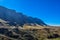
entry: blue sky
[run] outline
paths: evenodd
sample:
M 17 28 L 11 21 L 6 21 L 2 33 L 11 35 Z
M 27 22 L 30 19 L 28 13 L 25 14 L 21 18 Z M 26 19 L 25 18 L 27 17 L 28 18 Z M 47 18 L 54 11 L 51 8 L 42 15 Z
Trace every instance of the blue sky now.
M 39 18 L 43 20 L 46 24 L 53 25 L 60 25 L 60 0 L 0 0 L 0 5 L 3 6 L 7 7 L 7 8 L 16 10 L 17 12 L 21 12 L 25 14 L 26 15 Z

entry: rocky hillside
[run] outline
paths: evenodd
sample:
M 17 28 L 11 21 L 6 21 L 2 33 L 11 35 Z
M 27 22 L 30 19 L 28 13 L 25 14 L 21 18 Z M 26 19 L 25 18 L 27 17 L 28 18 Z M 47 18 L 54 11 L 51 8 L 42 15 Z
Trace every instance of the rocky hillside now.
M 33 25 L 31 24 L 35 25 L 38 24 L 39 25 L 46 26 L 46 25 L 41 19 L 35 18 L 28 16 L 25 15 L 20 12 L 16 12 L 15 10 L 9 9 L 2 6 L 0 6 L 0 19 L 1 19 L 8 22 L 9 25 L 17 25 L 17 24 L 21 26 L 25 25 L 23 24 Z
M 42 21 L 41 19 L 35 18 L 28 16 L 25 15 L 21 13 L 17 12 L 14 10 L 9 9 L 2 6 L 0 6 L 0 40 L 55 40 L 55 38 L 58 40 L 60 39 L 60 27 L 55 27 L 49 26 Z M 21 27 L 22 26 L 24 27 Z
M 48 27 L 50 28 L 44 27 L 46 28 L 36 29 L 26 29 L 14 28 L 0 28 L 0 39 L 3 40 L 51 40 L 56 38 L 60 38 L 60 27 Z

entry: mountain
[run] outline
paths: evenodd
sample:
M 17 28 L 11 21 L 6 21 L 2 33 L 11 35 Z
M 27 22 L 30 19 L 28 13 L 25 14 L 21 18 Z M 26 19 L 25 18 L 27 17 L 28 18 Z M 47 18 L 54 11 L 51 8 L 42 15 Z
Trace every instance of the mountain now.
M 0 40 L 60 40 L 60 27 L 55 27 L 57 26 L 53 27 L 55 26 L 49 26 L 46 24 L 40 19 L 31 17 L 23 14 L 24 13 L 18 12 L 17 12 L 14 10 L 6 8 L 7 7 L 0 6 Z M 19 27 L 22 26 L 24 27 Z
M 0 19 L 4 20 L 5 21 L 10 25 L 15 25 L 13 26 L 18 25 L 23 26 L 24 24 L 31 25 L 37 25 L 46 26 L 46 25 L 41 19 L 35 18 L 28 16 L 27 16 L 20 12 L 17 12 L 14 10 L 6 8 L 7 7 L 0 6 Z

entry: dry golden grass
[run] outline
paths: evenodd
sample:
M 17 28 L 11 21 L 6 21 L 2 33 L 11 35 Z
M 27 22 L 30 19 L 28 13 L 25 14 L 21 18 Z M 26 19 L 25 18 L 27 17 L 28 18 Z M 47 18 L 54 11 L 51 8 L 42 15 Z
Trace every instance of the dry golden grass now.
M 39 26 L 41 25 L 33 26 L 25 25 L 24 24 L 23 29 L 41 29 L 45 28 L 49 28 L 51 27 L 43 26 Z

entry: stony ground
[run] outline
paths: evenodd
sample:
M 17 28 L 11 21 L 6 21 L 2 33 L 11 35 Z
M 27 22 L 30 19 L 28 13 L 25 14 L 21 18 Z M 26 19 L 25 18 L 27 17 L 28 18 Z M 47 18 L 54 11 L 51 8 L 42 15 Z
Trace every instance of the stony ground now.
M 40 27 L 36 28 L 33 27 L 33 28 L 28 27 L 30 28 L 23 27 L 25 28 L 18 28 L 20 27 L 13 28 L 15 27 L 11 28 L 12 27 L 8 28 L 3 28 L 5 27 L 1 28 L 0 29 L 0 40 L 59 40 L 60 38 L 60 27 L 44 27 L 38 28 Z

